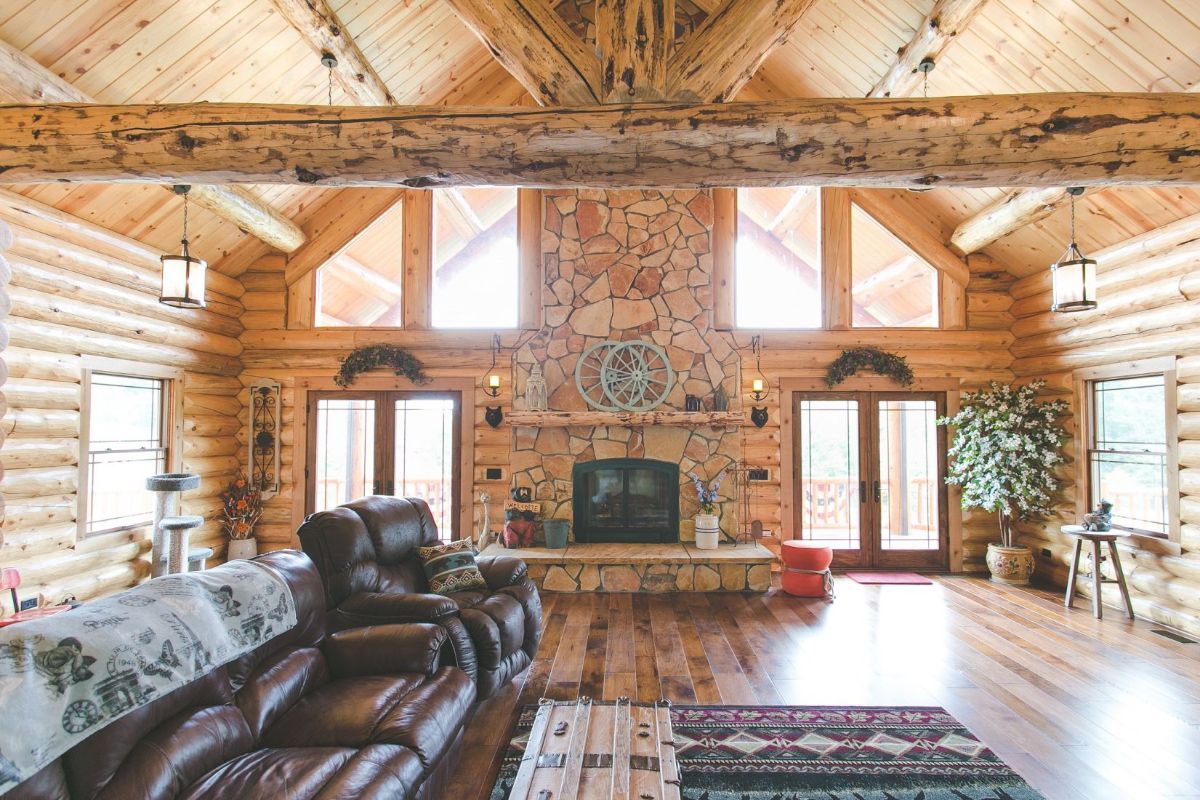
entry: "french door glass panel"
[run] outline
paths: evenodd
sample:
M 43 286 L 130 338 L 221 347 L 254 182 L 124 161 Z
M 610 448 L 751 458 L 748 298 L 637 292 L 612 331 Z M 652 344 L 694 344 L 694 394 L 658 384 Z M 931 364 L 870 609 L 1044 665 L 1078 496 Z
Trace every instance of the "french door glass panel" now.
M 457 427 L 456 401 L 447 397 L 414 398 L 398 398 L 394 402 L 395 433 L 394 440 L 394 493 L 398 496 L 423 498 L 429 505 L 440 532 L 451 532 L 454 526 L 455 431 Z
M 877 402 L 880 499 L 880 542 L 882 550 L 938 550 L 940 546 L 940 488 L 938 480 L 938 439 L 935 421 L 938 415 L 936 402 L 932 400 L 881 400 Z
M 833 547 L 836 567 L 924 568 L 939 569 L 946 567 L 943 478 L 944 433 L 934 423 L 942 411 L 942 401 L 934 395 L 860 392 L 800 395 L 796 401 L 798 487 L 797 520 L 800 537 Z
M 859 405 L 857 400 L 805 400 L 800 401 L 800 429 L 801 501 L 802 525 L 806 539 L 822 542 L 836 549 L 855 550 L 860 547 L 859 452 Z
M 310 469 L 315 476 L 315 488 L 311 511 L 323 511 L 374 492 L 375 468 L 375 430 L 376 400 L 369 398 L 333 398 L 318 400 L 315 407 L 316 419 L 315 451 L 310 455 L 312 459 Z
M 309 487 L 309 512 L 321 511 L 372 494 L 422 498 L 428 503 L 443 540 L 456 536 L 458 503 L 459 401 L 455 394 L 408 392 L 379 392 L 350 396 L 335 394 L 314 397 L 310 410 Z

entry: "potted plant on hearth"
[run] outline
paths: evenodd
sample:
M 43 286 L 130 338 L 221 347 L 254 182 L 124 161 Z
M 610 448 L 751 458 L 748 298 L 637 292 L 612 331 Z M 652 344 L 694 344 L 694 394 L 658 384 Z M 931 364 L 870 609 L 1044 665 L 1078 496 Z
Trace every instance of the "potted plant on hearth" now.
M 940 418 L 937 423 L 954 427 L 954 441 L 948 452 L 951 460 L 947 484 L 960 486 L 962 508 L 980 508 L 999 514 L 1000 544 L 989 543 L 986 561 L 994 582 L 1027 585 L 1034 569 L 1031 549 L 1017 544 L 1014 522 L 1053 512 L 1053 498 L 1060 485 L 1056 470 L 1065 460 L 1060 450 L 1067 436 L 1059 420 L 1068 408 L 1064 400 L 1037 401 L 1037 393 L 1045 381 L 1035 381 L 1015 389 L 993 380 L 987 390 L 966 394 L 957 415 Z
M 724 475 L 724 469 L 717 476 L 707 483 L 693 473 L 689 473 L 697 493 L 700 510 L 694 517 L 695 541 L 697 549 L 717 549 L 720 537 L 719 517 L 717 510 L 719 496 L 718 491 Z
M 227 560 L 253 558 L 257 553 L 257 542 L 254 536 L 254 529 L 262 515 L 262 495 L 244 476 L 239 474 L 220 495 L 223 503 L 223 527 L 229 539 Z

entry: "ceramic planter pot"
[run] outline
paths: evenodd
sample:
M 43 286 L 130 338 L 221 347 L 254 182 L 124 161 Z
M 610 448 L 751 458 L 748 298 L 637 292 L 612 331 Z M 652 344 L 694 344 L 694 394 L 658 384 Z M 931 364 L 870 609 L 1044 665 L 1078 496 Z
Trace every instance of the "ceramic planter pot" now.
M 1008 547 L 992 543 L 988 545 L 986 560 L 993 581 L 1011 585 L 1028 585 L 1034 570 L 1034 562 L 1032 550 L 1025 546 L 1016 546 Z
M 698 514 L 694 516 L 695 534 L 695 544 L 698 549 L 711 550 L 717 549 L 720 537 L 719 516 L 711 514 Z
M 543 528 L 545 539 L 545 544 L 548 549 L 562 549 L 567 547 L 568 539 L 568 521 L 560 519 L 552 519 L 543 521 Z
M 255 538 L 250 538 L 246 539 L 231 539 L 228 546 L 227 555 L 227 560 L 246 559 L 250 559 L 257 555 L 257 542 Z

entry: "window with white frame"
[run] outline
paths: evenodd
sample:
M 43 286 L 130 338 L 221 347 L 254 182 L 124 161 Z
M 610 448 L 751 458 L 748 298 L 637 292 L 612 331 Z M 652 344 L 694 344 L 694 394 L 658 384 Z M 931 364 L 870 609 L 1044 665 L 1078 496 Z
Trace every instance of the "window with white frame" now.
M 1086 382 L 1087 422 L 1087 508 L 1094 508 L 1101 498 L 1113 503 L 1113 527 L 1165 538 L 1170 536 L 1172 527 L 1171 494 L 1173 463 L 1171 442 L 1172 430 L 1167 391 L 1172 388 L 1163 373 L 1096 379 Z
M 170 462 L 170 397 L 172 381 L 164 378 L 92 371 L 85 373 L 85 410 L 83 483 L 86 488 L 80 502 L 83 516 L 81 531 L 88 535 L 132 528 L 149 524 L 153 519 L 154 495 L 145 489 L 145 478 L 167 472 Z

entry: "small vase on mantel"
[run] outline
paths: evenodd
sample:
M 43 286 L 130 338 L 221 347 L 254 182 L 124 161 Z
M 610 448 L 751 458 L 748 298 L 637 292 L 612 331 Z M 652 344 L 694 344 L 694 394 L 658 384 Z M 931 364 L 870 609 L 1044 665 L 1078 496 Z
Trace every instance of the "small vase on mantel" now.
M 720 537 L 719 515 L 700 513 L 694 516 L 695 534 L 695 544 L 698 549 L 709 550 L 717 549 Z

